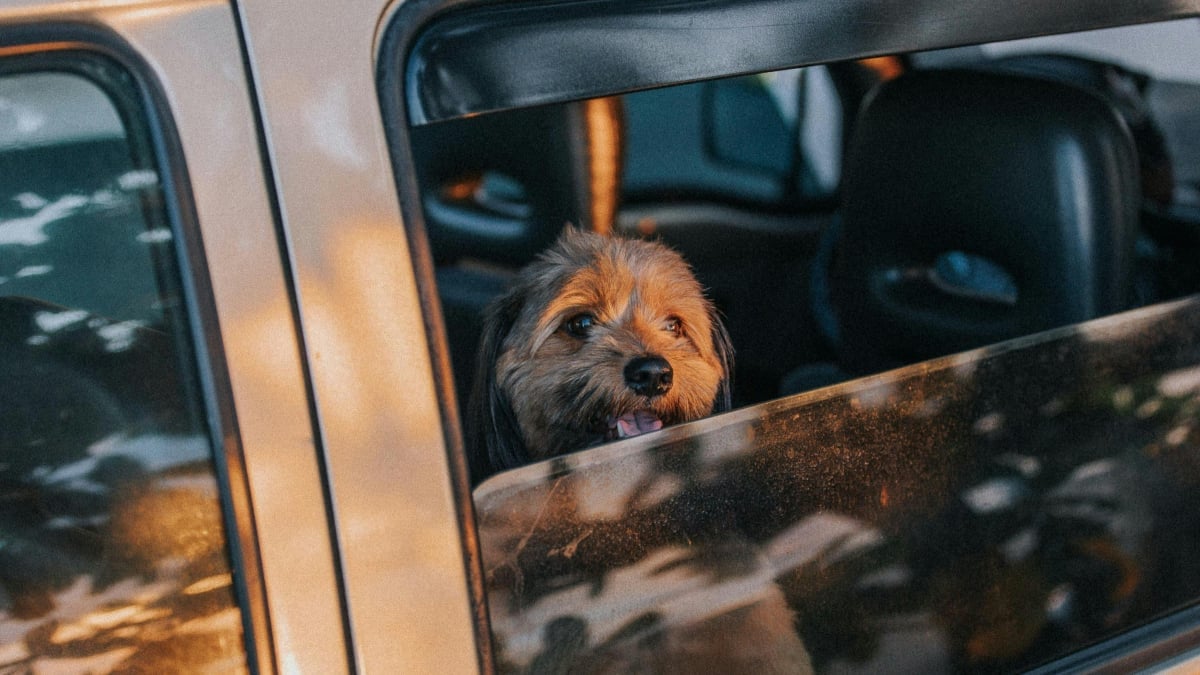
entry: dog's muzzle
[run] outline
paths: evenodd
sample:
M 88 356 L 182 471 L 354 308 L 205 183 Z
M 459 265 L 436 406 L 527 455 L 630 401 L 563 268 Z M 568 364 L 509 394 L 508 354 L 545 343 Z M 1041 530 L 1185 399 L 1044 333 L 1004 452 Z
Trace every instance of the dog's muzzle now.
M 652 399 L 659 397 L 670 391 L 673 381 L 673 371 L 671 365 L 663 358 L 656 356 L 642 356 L 629 360 L 624 369 L 624 377 L 627 387 L 637 395 Z M 664 428 L 665 424 L 658 414 L 647 408 L 639 408 L 620 415 L 611 415 L 606 418 L 603 425 L 603 440 L 615 440 L 639 435 Z

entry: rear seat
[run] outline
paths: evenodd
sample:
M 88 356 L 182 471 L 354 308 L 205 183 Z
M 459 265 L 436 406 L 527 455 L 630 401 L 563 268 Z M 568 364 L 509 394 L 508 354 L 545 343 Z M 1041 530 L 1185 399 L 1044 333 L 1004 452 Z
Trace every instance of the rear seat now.
M 921 71 L 887 82 L 872 94 L 861 113 L 846 161 L 843 220 L 826 269 L 818 271 L 827 282 L 828 294 L 814 298 L 820 312 L 836 318 L 838 363 L 802 367 L 785 378 L 783 393 L 791 393 L 1119 311 L 1129 306 L 1139 195 L 1137 155 L 1127 126 L 1107 102 L 1077 87 L 1020 75 L 956 71 Z

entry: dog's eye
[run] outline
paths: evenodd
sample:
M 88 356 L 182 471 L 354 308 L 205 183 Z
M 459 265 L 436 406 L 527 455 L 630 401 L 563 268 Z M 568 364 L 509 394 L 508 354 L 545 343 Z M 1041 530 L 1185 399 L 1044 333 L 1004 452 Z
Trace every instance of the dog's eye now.
M 583 313 L 574 316 L 566 321 L 562 326 L 568 334 L 578 338 L 583 338 L 587 336 L 595 324 L 596 320 L 594 316 L 589 314 Z
M 664 328 L 669 332 L 677 336 L 681 336 L 683 333 L 683 326 L 681 320 L 677 317 L 672 316 L 667 319 Z

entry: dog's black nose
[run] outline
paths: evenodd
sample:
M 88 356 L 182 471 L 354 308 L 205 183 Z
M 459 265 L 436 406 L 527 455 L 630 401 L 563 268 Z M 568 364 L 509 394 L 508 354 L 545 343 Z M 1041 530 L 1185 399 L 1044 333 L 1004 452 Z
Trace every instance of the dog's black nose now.
M 673 378 L 673 372 L 671 366 L 665 359 L 655 356 L 633 358 L 626 366 L 624 370 L 624 376 L 627 384 L 636 394 L 653 397 L 665 394 L 670 390 Z

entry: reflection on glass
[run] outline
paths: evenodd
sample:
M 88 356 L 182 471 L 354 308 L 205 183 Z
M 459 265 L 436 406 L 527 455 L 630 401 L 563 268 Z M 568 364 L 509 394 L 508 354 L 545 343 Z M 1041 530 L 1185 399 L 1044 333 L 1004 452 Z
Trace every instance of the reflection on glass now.
M 736 672 L 794 672 L 807 666 L 821 673 L 1007 671 L 1031 667 L 1171 611 L 1200 598 L 1200 388 L 1200 297 L 1080 325 L 773 402 L 503 474 L 480 486 L 475 493 L 498 663 L 505 670 L 620 672 L 640 668 L 726 667 Z
M 170 229 L 164 216 L 157 172 L 141 165 L 111 100 L 98 86 L 76 75 L 28 73 L 0 78 L 0 672 L 63 672 L 245 670 L 241 612 L 236 605 L 211 446 L 195 384 L 190 344 L 182 321 Z

